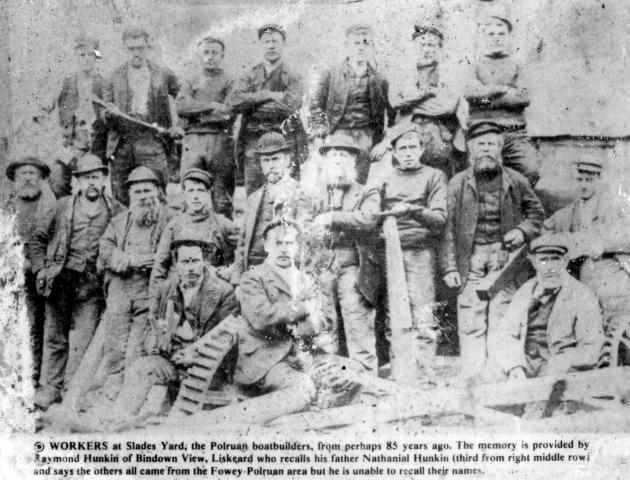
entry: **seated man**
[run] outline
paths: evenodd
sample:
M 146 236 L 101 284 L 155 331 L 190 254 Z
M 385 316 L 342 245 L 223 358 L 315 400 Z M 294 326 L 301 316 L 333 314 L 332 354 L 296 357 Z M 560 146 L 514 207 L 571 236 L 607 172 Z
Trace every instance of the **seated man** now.
M 172 249 L 176 276 L 165 281 L 151 298 L 148 318 L 152 329 L 145 340 L 145 350 L 147 354 L 137 359 L 125 374 L 123 385 L 116 402 L 117 414 L 112 417 L 117 419 L 126 415 L 136 415 L 141 408 L 149 392 L 154 385 L 176 386 L 192 364 L 196 354 L 194 343 L 202 337 L 229 315 L 238 313 L 238 303 L 230 285 L 217 277 L 213 267 L 209 266 L 208 258 L 213 246 L 208 241 L 198 240 L 198 235 L 191 232 L 172 243 Z
M 529 280 L 517 291 L 504 316 L 495 338 L 497 355 L 494 361 L 510 379 L 548 375 L 559 375 L 573 370 L 593 368 L 599 360 L 604 340 L 600 307 L 594 293 L 585 285 L 571 277 L 566 270 L 568 248 L 560 235 L 545 235 L 531 242 L 529 258 L 536 270 L 536 277 Z

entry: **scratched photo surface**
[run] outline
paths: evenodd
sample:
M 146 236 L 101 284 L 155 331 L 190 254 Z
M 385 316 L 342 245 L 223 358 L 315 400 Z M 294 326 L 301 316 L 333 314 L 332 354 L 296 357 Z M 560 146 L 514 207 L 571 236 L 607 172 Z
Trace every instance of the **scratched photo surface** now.
M 627 56 L 630 7 L 626 2 L 493 0 L 283 1 L 60 0 L 28 3 L 7 1 L 0 17 L 1 135 L 0 307 L 3 335 L 0 345 L 2 431 L 39 434 L 136 432 L 202 435 L 218 430 L 303 433 L 352 431 L 359 426 L 398 432 L 554 432 L 627 433 L 630 429 L 630 213 L 629 203 L 630 73 Z

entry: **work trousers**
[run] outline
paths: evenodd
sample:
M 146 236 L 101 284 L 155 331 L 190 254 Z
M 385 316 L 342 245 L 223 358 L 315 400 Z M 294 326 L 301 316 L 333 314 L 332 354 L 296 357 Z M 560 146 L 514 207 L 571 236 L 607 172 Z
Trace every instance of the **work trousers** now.
M 44 388 L 59 391 L 63 388 L 64 384 L 68 385 L 77 369 L 97 327 L 103 307 L 103 301 L 100 283 L 95 273 L 79 272 L 63 269 L 54 281 L 52 291 L 46 302 L 45 312 L 44 341 L 42 365 L 43 378 L 40 382 Z
M 137 132 L 132 135 L 122 136 L 114 154 L 114 158 L 110 163 L 110 171 L 112 191 L 116 199 L 125 205 L 129 205 L 128 188 L 124 185 L 131 171 L 140 166 L 151 168 L 157 175 L 163 190 L 169 178 L 169 157 L 164 143 L 150 132 Z
M 232 197 L 234 193 L 236 166 L 234 160 L 234 147 L 230 130 L 216 133 L 186 133 L 182 143 L 182 154 L 180 168 L 180 178 L 191 168 L 199 168 L 210 173 L 213 178 L 213 200 L 214 210 L 230 218 L 232 214 Z
M 345 336 L 346 344 L 349 358 L 359 362 L 367 371 L 376 375 L 378 366 L 376 352 L 375 323 L 376 313 L 374 307 L 369 304 L 359 290 L 358 283 L 358 273 L 359 267 L 355 265 L 340 267 L 333 265 L 331 270 L 322 274 L 320 278 L 322 290 L 331 312 L 339 311 L 342 315 L 340 320 L 337 315 L 333 315 L 334 321 L 332 330 L 336 346 L 335 353 L 339 351 L 341 328 Z
M 122 278 L 115 275 L 109 282 L 107 288 L 106 310 L 103 316 L 105 327 L 104 362 L 106 378 L 105 392 L 108 397 L 114 399 L 118 394 L 123 383 L 123 376 L 132 363 L 143 354 L 143 339 L 147 324 L 149 298 L 148 289 L 148 275 L 136 274 L 129 278 Z
M 33 272 L 25 271 L 24 295 L 29 331 L 29 335 L 32 358 L 32 372 L 31 377 L 35 387 L 38 385 L 40 377 L 42 359 L 42 355 L 45 315 L 45 302 L 43 298 L 38 295 L 36 288 L 36 280 Z
M 497 253 L 502 246 L 498 243 L 485 245 L 474 245 L 470 261 L 470 267 L 464 288 L 457 298 L 458 332 L 460 347 L 460 356 L 462 376 L 472 376 L 480 373 L 485 368 L 488 357 L 493 358 L 496 351 L 497 333 L 500 322 L 516 290 L 516 278 L 507 282 L 503 289 L 499 291 L 495 297 L 489 301 L 479 299 L 476 291 L 480 283 L 488 274 L 496 263 Z
M 530 138 L 527 134 L 525 128 L 510 130 L 504 131 L 504 145 L 502 151 L 503 165 L 517 171 L 525 176 L 533 187 L 539 179 L 539 165 L 537 152 Z

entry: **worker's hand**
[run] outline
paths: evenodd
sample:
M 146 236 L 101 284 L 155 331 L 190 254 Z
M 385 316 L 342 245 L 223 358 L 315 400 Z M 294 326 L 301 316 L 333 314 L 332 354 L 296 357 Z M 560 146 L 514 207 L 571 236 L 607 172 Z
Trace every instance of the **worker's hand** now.
M 152 268 L 154 261 L 154 254 L 146 254 L 142 255 L 131 255 L 130 257 L 129 266 L 132 268 L 143 269 L 147 269 Z
M 519 229 L 515 228 L 506 233 L 504 237 L 504 242 L 507 248 L 511 250 L 515 249 L 519 247 L 523 244 L 525 240 L 523 232 Z
M 371 162 L 376 162 L 380 160 L 390 149 L 391 151 L 391 145 L 389 141 L 385 139 L 373 147 L 369 154 L 369 158 Z
M 329 229 L 332 223 L 332 213 L 330 212 L 326 212 L 318 215 L 314 219 L 312 224 L 314 228 L 320 228 L 324 227 Z
M 508 380 L 513 381 L 521 380 L 527 378 L 525 371 L 522 367 L 516 367 L 511 370 L 508 375 Z
M 171 126 L 166 132 L 168 135 L 174 139 L 180 139 L 184 137 L 184 131 L 182 127 L 178 126 Z
M 488 88 L 488 95 L 491 96 L 499 96 L 503 95 L 508 92 L 510 87 L 506 85 L 498 84 L 494 84 L 496 85 L 489 85 Z
M 171 358 L 171 359 L 176 365 L 187 366 L 191 365 L 193 363 L 195 355 L 195 351 L 190 347 L 186 347 L 176 352 Z
M 397 214 L 402 214 L 406 213 L 411 209 L 415 207 L 413 204 L 406 202 L 402 202 L 396 203 L 390 210 L 390 212 Z
M 444 275 L 443 279 L 446 285 L 450 288 L 460 288 L 462 284 L 461 279 L 459 272 L 450 272 L 445 275 Z

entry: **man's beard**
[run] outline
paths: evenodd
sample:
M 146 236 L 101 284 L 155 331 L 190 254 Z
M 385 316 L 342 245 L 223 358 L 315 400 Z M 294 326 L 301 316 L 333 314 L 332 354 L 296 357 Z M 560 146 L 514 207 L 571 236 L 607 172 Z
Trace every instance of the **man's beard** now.
M 36 184 L 23 184 L 19 185 L 15 185 L 15 190 L 17 197 L 23 200 L 34 200 L 40 196 L 41 190 L 40 186 Z
M 139 206 L 138 204 L 130 206 L 131 218 L 138 226 L 145 227 L 151 226 L 157 222 L 159 211 L 157 203 L 154 199 L 149 202 L 145 202 Z
M 351 168 L 328 170 L 325 173 L 326 182 L 328 187 L 346 187 L 350 186 L 353 182 L 356 176 L 356 172 L 354 167 Z
M 501 166 L 501 161 L 492 157 L 488 156 L 484 156 L 475 160 L 474 165 L 474 169 L 475 173 L 481 174 L 490 175 L 499 171 Z

